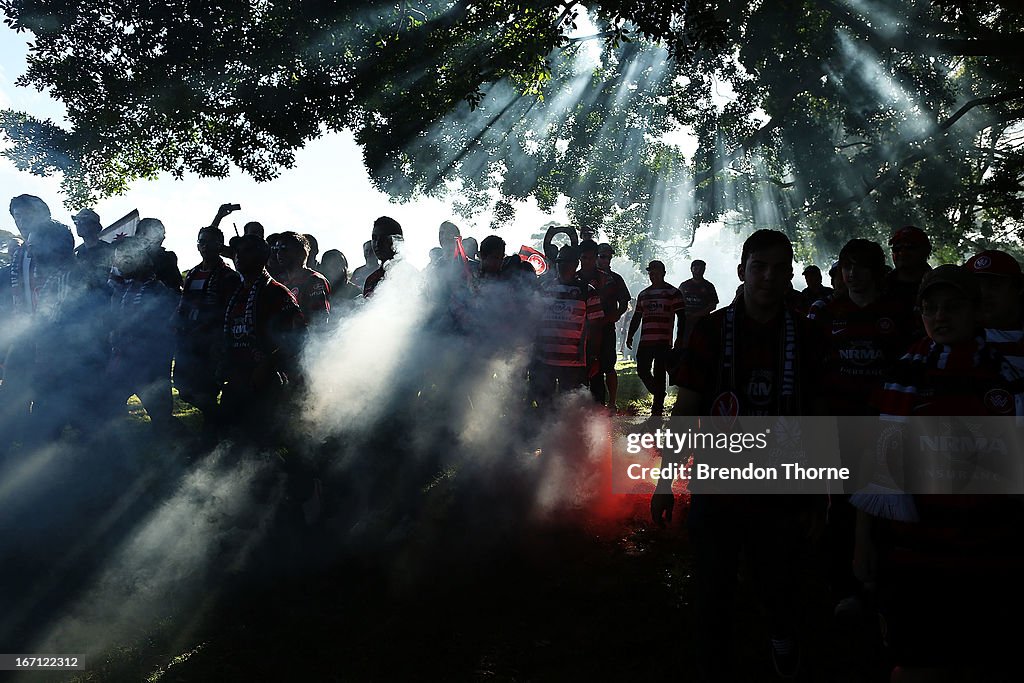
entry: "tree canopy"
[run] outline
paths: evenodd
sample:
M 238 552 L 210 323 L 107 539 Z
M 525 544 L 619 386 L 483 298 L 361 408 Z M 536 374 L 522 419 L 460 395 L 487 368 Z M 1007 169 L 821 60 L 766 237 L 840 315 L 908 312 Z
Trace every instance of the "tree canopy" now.
M 34 34 L 23 84 L 43 89 L 67 106 L 67 126 L 10 111 L 0 113 L 0 127 L 10 144 L 4 153 L 26 171 L 63 174 L 64 188 L 75 204 L 124 191 L 131 180 L 164 171 L 224 177 L 235 166 L 262 181 L 293 162 L 295 151 L 327 131 L 354 129 L 373 183 L 400 200 L 456 192 L 464 214 L 493 208 L 496 228 L 513 218 L 516 200 L 532 197 L 547 210 L 565 195 L 574 225 L 604 229 L 636 260 L 652 252 L 654 238 L 691 237 L 700 226 L 722 221 L 738 228 L 783 228 L 816 256 L 832 254 L 850 236 L 876 237 L 908 222 L 924 226 L 951 255 L 992 244 L 1015 243 L 1024 218 L 1024 89 L 1016 38 L 1024 27 L 1024 18 L 1008 0 L 956 3 L 949 0 L 810 0 L 601 2 L 585 8 L 561 2 L 404 2 L 374 5 L 326 0 L 161 0 L 0 0 L 8 25 Z M 669 141 L 681 133 L 695 137 L 696 149 L 682 149 Z

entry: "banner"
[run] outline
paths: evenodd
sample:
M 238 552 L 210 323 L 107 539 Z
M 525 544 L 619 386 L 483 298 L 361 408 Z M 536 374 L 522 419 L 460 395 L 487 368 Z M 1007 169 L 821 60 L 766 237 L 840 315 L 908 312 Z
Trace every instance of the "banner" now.
M 140 218 L 139 211 L 136 209 L 131 212 L 102 230 L 99 236 L 100 240 L 110 243 L 114 243 L 117 241 L 134 235 Z
M 522 244 L 519 254 L 521 258 L 531 264 L 534 269 L 537 276 L 540 276 L 547 272 L 548 266 L 547 261 L 542 253 L 535 249 Z

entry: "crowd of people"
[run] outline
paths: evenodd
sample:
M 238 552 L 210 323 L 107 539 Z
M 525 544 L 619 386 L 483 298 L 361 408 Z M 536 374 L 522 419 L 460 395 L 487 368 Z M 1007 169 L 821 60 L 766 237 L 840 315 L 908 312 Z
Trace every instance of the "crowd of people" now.
M 652 416 L 663 415 L 669 384 L 679 387 L 672 415 L 871 415 L 896 423 L 918 415 L 1024 416 L 1024 338 L 1021 315 L 1022 274 L 1018 262 L 1004 251 L 982 251 L 960 265 L 929 266 L 931 245 L 925 232 L 911 225 L 894 231 L 889 242 L 893 267 L 879 243 L 855 238 L 842 247 L 826 288 L 816 265 L 803 270 L 806 290 L 793 289 L 793 247 L 785 233 L 759 229 L 745 241 L 736 271 L 741 284 L 732 302 L 722 308 L 703 261 L 692 261 L 690 278 L 676 288 L 665 281 L 666 264 L 654 259 L 645 267 L 651 283 L 633 298 L 623 278 L 610 269 L 614 247 L 587 239 L 557 248 L 550 230 L 544 246 L 545 273 L 514 253 L 497 234 L 477 242 L 446 221 L 422 278 L 436 307 L 428 324 L 470 338 L 486 326 L 488 340 L 533 351 L 525 379 L 529 405 L 550 411 L 556 394 L 587 388 L 595 403 L 614 414 L 618 396 L 617 349 L 635 347 L 638 375 L 653 398 Z M 87 208 L 73 216 L 80 246 L 39 197 L 20 195 L 9 206 L 19 233 L 0 278 L 0 315 L 4 330 L 4 363 L 0 399 L 0 449 L 52 440 L 68 425 L 87 431 L 124 412 L 127 398 L 138 395 L 157 433 L 174 436 L 179 429 L 172 414 L 172 387 L 203 415 L 203 437 L 211 444 L 225 437 L 257 439 L 282 428 L 304 383 L 301 354 L 309 336 L 328 332 L 414 268 L 402 257 L 403 228 L 387 216 L 375 220 L 362 265 L 350 272 L 346 256 L 333 248 L 321 256 L 314 236 L 290 231 L 266 235 L 261 223 L 248 223 L 241 234 L 226 241 L 218 223 L 234 209 L 224 204 L 212 224 L 197 231 L 200 262 L 182 274 L 176 256 L 163 248 L 164 225 L 154 218 L 141 219 L 133 236 L 111 243 L 102 241 L 100 217 Z M 1012 653 L 991 614 L 1024 606 L 1014 575 L 1022 569 L 1021 509 L 1017 499 L 913 496 L 888 505 L 896 493 L 867 488 L 855 495 L 830 497 L 825 535 L 838 613 L 871 608 L 884 615 L 885 635 L 903 681 L 957 669 L 1001 667 Z M 815 496 L 694 496 L 688 519 L 695 552 L 700 669 L 705 680 L 730 680 L 731 614 L 740 557 L 749 563 L 769 617 L 772 660 L 780 677 L 796 676 L 801 662 L 799 560 L 826 508 Z M 650 505 L 653 517 L 670 522 L 675 502 L 669 479 L 662 479 Z M 937 603 L 933 596 L 954 584 L 958 589 Z
M 737 271 L 741 284 L 733 303 L 702 318 L 669 374 L 679 391 L 672 415 L 877 416 L 879 424 L 903 425 L 916 416 L 1021 416 L 1024 412 L 1020 263 L 1006 252 L 986 249 L 961 264 L 929 265 L 931 243 L 923 230 L 909 225 L 894 231 L 889 242 L 894 267 L 889 268 L 883 246 L 867 239 L 852 239 L 840 250 L 831 292 L 821 286 L 820 270 L 805 270 L 811 302 L 792 288 L 793 247 L 784 233 L 759 229 L 745 241 Z M 694 495 L 687 520 L 696 560 L 696 607 L 699 624 L 698 660 L 705 680 L 735 680 L 729 670 L 733 605 L 740 557 L 746 558 L 768 617 L 772 659 L 780 676 L 794 677 L 800 666 L 801 597 L 807 587 L 798 564 L 815 536 L 825 545 L 837 616 L 877 612 L 894 669 L 893 681 L 997 680 L 993 673 L 1015 671 L 1015 651 L 1000 623 L 1024 606 L 1018 575 L 1024 567 L 1024 510 L 1017 496 L 915 495 L 860 479 L 864 467 L 858 459 L 872 434 L 844 432 L 840 421 L 840 456 L 860 486 L 853 495 L 827 497 Z M 655 260 L 649 267 L 652 284 L 637 303 L 652 291 L 673 310 L 681 310 L 678 293 L 663 284 L 663 266 Z M 670 480 L 662 479 L 652 500 L 652 515 L 670 520 L 674 504 Z M 655 317 L 651 330 L 663 354 L 671 347 L 671 329 Z M 916 457 L 916 443 L 906 437 L 899 451 L 905 461 Z

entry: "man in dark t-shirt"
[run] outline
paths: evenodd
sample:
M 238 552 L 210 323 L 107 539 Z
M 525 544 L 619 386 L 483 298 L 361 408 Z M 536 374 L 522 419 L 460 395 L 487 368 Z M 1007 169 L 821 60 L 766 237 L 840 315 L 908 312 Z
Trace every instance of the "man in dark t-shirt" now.
M 930 269 L 928 261 L 931 251 L 931 243 L 926 233 L 920 228 L 913 226 L 905 226 L 895 231 L 889 239 L 894 269 L 885 279 L 885 288 L 888 296 L 898 298 L 909 307 L 913 307 L 916 303 L 918 288 L 923 277 Z
M 610 268 L 614 252 L 612 246 L 607 243 L 600 243 L 597 249 L 597 269 L 606 276 L 605 286 L 599 291 L 605 316 L 599 375 L 593 380 L 607 386 L 607 405 L 610 412 L 614 415 L 616 411 L 618 380 L 616 369 L 616 326 L 621 318 L 628 310 L 631 299 L 631 295 L 624 279 Z
M 688 345 L 689 338 L 699 321 L 704 317 L 714 311 L 720 301 L 713 283 L 704 278 L 706 263 L 702 260 L 694 260 L 691 265 L 691 279 L 684 281 L 678 288 L 682 294 L 686 303 L 686 322 L 683 341 L 683 346 Z

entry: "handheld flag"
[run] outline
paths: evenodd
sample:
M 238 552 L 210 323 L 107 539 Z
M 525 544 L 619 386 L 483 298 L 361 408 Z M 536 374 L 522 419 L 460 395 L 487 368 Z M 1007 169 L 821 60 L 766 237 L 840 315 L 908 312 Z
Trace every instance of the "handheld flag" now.
M 543 275 L 548 269 L 548 264 L 546 259 L 542 253 L 535 249 L 522 244 L 519 254 L 521 258 L 531 264 L 537 276 Z

